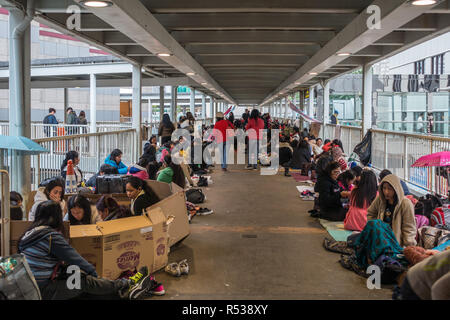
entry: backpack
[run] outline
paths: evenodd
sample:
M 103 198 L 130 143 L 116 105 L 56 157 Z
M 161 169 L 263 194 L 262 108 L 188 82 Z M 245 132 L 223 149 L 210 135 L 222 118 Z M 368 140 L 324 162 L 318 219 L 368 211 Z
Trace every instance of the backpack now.
M 430 219 L 431 215 L 435 208 L 440 207 L 442 207 L 443 204 L 441 199 L 436 196 L 431 194 L 428 194 L 424 197 L 419 198 L 419 203 L 420 201 L 423 205 L 424 209 L 423 210 L 423 215 L 424 215 Z
M 187 201 L 195 204 L 199 204 L 204 202 L 206 198 L 201 189 L 197 189 L 194 188 L 190 189 L 185 192 Z
M 450 209 L 447 204 L 447 207 L 443 206 L 444 207 L 437 207 L 432 213 L 430 219 L 430 225 L 434 227 L 434 226 L 439 225 L 445 225 L 450 226 Z
M 208 179 L 205 177 L 200 176 L 198 181 L 197 186 L 202 187 L 207 187 L 208 185 Z

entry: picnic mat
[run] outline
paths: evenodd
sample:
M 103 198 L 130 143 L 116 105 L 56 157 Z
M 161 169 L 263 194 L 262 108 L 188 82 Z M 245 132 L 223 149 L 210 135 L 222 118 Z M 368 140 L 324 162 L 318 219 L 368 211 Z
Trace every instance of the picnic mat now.
M 333 238 L 337 241 L 347 241 L 347 237 L 351 235 L 354 232 L 347 230 L 346 229 L 345 231 L 343 222 L 335 222 L 322 219 L 319 219 L 320 224 L 324 227 Z
M 310 177 L 308 176 L 303 176 L 302 177 L 301 172 L 294 172 L 290 173 L 291 175 L 296 181 L 297 182 L 305 181 L 310 180 Z

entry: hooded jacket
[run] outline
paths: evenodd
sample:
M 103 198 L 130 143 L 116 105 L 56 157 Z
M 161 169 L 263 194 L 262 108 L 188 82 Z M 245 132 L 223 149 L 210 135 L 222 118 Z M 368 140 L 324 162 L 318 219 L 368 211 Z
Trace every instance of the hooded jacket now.
M 35 217 L 36 210 L 39 204 L 41 203 L 49 200 L 45 194 L 44 192 L 45 188 L 46 187 L 40 187 L 37 192 L 34 199 L 34 203 L 31 209 L 30 210 L 28 220 L 30 221 L 34 221 Z M 66 204 L 64 199 L 60 203 L 60 205 L 64 216 L 64 212 L 66 208 Z
M 383 183 L 385 182 L 389 183 L 396 193 L 398 200 L 392 216 L 392 230 L 399 244 L 404 247 L 409 246 L 415 246 L 417 243 L 415 238 L 417 231 L 413 204 L 409 199 L 405 197 L 399 178 L 391 173 L 385 177 L 381 182 L 379 188 L 379 194 L 368 209 L 368 213 L 367 215 L 368 221 L 376 219 L 383 221 L 386 209 L 386 203 L 387 201 L 383 194 L 382 187 Z
M 118 164 L 110 158 L 110 154 L 105 160 L 104 163 L 112 166 L 117 168 L 120 175 L 121 174 L 125 174 L 128 172 L 128 168 L 127 167 L 122 161 Z
M 48 226 L 42 226 L 32 229 L 23 236 L 18 245 L 18 252 L 24 254 L 32 272 L 40 289 L 42 289 L 49 283 L 55 267 L 59 263 L 63 261 L 68 265 L 76 265 L 88 274 L 97 277 L 96 269 L 83 258 L 82 258 L 74 248 L 70 246 L 60 233 Z
M 131 166 L 127 175 L 131 175 L 139 178 L 143 180 L 148 180 L 149 178 L 149 176 L 146 169 L 136 164 L 132 166 Z

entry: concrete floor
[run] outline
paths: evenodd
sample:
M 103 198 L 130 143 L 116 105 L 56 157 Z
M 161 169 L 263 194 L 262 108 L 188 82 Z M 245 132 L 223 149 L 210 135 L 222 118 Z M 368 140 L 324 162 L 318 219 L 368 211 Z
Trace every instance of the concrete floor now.
M 167 294 L 162 297 L 154 297 L 150 299 L 212 299 L 234 299 L 239 300 L 254 299 L 281 299 L 285 300 L 302 299 L 391 299 L 391 287 L 378 290 L 367 290 L 365 279 L 343 268 L 339 263 L 339 254 L 326 251 L 322 246 L 323 238 L 328 235 L 315 218 L 310 217 L 307 211 L 312 208 L 312 202 L 302 201 L 295 186 L 300 185 L 292 178 L 284 177 L 281 173 L 273 176 L 260 176 L 259 171 L 246 171 L 242 165 L 229 166 L 229 171 L 224 174 L 217 165 L 212 176 L 214 184 L 204 189 L 207 200 L 202 206 L 215 210 L 213 215 L 195 217 L 191 225 L 191 235 L 170 253 L 169 262 L 179 261 L 187 258 L 190 266 L 190 275 L 175 278 L 167 274 L 162 270 L 155 274 L 157 280 L 163 283 Z

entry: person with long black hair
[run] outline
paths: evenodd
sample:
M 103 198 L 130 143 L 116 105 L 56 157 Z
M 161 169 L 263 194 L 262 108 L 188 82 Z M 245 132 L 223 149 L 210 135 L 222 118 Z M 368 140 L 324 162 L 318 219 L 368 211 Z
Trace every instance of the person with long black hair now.
M 35 215 L 38 205 L 43 202 L 50 200 L 52 200 L 59 204 L 61 208 L 61 212 L 66 212 L 66 203 L 64 199 L 65 185 L 64 180 L 60 177 L 56 177 L 47 182 L 46 187 L 40 187 L 37 192 L 34 198 L 34 203 L 29 213 L 28 220 L 33 222 L 35 219 Z
M 128 168 L 121 160 L 123 153 L 120 149 L 114 149 L 109 156 L 105 159 L 104 163 L 108 164 L 118 169 L 119 174 L 125 174 L 128 172 Z
M 367 210 L 377 195 L 378 186 L 377 185 L 377 179 L 375 174 L 372 170 L 366 169 L 362 171 L 360 180 L 357 186 L 351 192 L 349 200 L 350 205 L 344 221 L 344 228 L 348 230 L 357 231 L 362 231 L 367 223 Z
M 245 130 L 249 132 L 248 136 L 249 140 L 249 163 L 245 169 L 250 169 L 257 170 L 257 162 L 259 151 L 259 142 L 262 137 L 262 132 L 259 131 L 264 129 L 264 121 L 261 119 L 260 114 L 258 109 L 253 109 L 250 115 L 247 125 L 245 126 Z M 256 144 L 256 150 L 251 150 L 254 148 L 251 148 L 252 144 Z M 252 165 L 250 162 L 254 162 Z
M 165 113 L 163 117 L 158 130 L 158 134 L 161 138 L 161 145 L 162 145 L 171 140 L 172 133 L 175 131 L 175 127 L 171 121 L 170 118 L 169 114 Z
M 66 153 L 65 158 L 61 166 L 61 176 L 65 179 L 66 179 L 67 169 L 67 165 L 69 160 L 72 160 L 75 175 L 77 183 L 77 185 L 80 185 L 83 180 L 83 175 L 81 171 L 78 167 L 78 165 L 80 161 L 79 157 L 79 153 L 73 150 Z
M 182 169 L 180 165 L 175 164 L 172 160 L 172 158 L 169 154 L 164 157 L 163 168 L 159 173 L 157 177 L 157 181 L 165 182 L 167 183 L 171 183 L 173 182 L 180 186 L 180 187 L 184 189 L 186 180 Z
M 69 221 L 71 225 L 82 225 L 95 224 L 100 221 L 101 221 L 101 217 L 96 213 L 92 213 L 91 209 L 91 205 L 88 199 L 82 195 L 74 195 L 69 199 L 68 204 L 68 211 L 63 220 L 64 221 Z
M 130 176 L 126 184 L 126 192 L 127 196 L 131 199 L 131 211 L 133 215 L 142 215 L 143 211 L 147 208 L 160 201 L 159 197 L 157 196 L 145 181 L 133 176 Z
M 122 218 L 131 217 L 132 215 L 131 211 L 127 207 L 119 205 L 116 200 L 109 195 L 103 195 L 96 204 L 96 208 L 103 221 L 108 221 Z
M 50 200 L 39 204 L 34 222 L 21 237 L 18 243 L 18 252 L 24 255 L 39 287 L 43 300 L 65 300 L 89 296 L 90 297 L 98 297 L 102 296 L 109 297 L 136 299 L 156 285 L 149 276 L 147 267 L 143 267 L 136 275 L 128 279 L 109 280 L 98 277 L 95 267 L 85 260 L 63 237 L 63 223 L 61 207 L 57 202 Z M 80 272 L 80 288 L 68 288 L 67 283 L 67 273 L 64 269 L 65 266 L 79 266 Z

